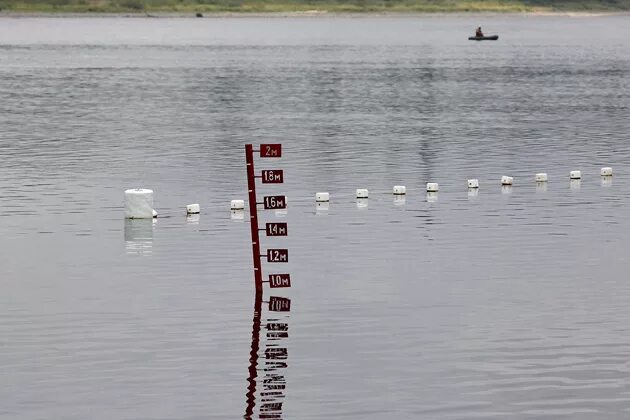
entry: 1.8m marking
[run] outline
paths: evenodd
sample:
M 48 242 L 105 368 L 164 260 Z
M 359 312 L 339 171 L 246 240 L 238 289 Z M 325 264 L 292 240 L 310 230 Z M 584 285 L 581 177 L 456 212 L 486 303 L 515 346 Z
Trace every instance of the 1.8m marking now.
M 263 203 L 264 209 L 285 209 L 286 207 L 286 198 L 283 194 L 278 196 L 265 196 L 263 200 Z
M 281 144 L 261 144 L 260 147 L 260 157 L 263 158 L 277 158 L 281 157 L 282 153 L 282 151 Z
M 270 237 L 275 236 L 287 236 L 288 234 L 288 224 L 284 222 L 279 222 L 277 223 L 266 223 L 266 235 Z
M 263 184 L 283 184 L 283 170 L 275 169 L 273 170 L 263 170 L 261 176 Z
M 271 288 L 282 288 L 291 287 L 290 274 L 270 274 L 268 278 L 269 278 L 270 289 Z
M 267 249 L 267 260 L 268 262 L 279 263 L 287 263 L 288 261 L 288 249 Z

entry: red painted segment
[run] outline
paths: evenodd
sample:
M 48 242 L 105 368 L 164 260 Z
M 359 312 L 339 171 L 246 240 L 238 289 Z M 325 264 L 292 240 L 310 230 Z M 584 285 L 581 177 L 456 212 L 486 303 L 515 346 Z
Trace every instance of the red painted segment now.
M 250 215 L 250 222 L 254 270 L 255 285 L 257 293 L 262 293 L 263 288 L 262 277 L 262 271 L 260 257 L 260 246 L 256 202 L 257 204 L 254 168 L 253 149 L 252 144 L 246 144 L 245 146 L 247 169 L 248 191 L 248 196 Z

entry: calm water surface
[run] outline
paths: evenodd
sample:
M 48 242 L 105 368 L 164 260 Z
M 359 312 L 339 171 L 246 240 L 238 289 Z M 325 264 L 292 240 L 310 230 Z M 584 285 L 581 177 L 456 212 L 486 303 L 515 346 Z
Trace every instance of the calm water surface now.
M 625 418 L 630 416 L 630 279 L 628 275 L 630 176 L 630 28 L 627 17 L 429 17 L 425 18 L 147 19 L 94 18 L 0 20 L 0 419 L 233 419 L 242 417 L 304 419 Z M 244 143 L 283 142 L 284 156 L 279 162 L 257 162 L 258 167 L 285 169 L 284 186 L 259 188 L 259 193 L 286 193 L 290 204 L 286 214 L 265 213 L 263 219 L 289 222 L 289 238 L 264 238 L 263 246 L 290 247 L 290 262 L 276 271 L 292 273 L 293 288 L 265 292 L 264 302 L 254 301 L 249 225 L 228 210 L 229 200 L 246 196 Z M 135 187 L 153 188 L 160 217 L 154 222 L 123 220 L 123 190 Z M 478 24 L 501 37 L 498 42 L 474 43 L 465 39 Z M 290 299 L 290 312 L 269 311 L 270 296 Z M 316 191 L 329 191 L 332 198 L 327 209 L 314 204 Z M 183 206 L 200 202 L 203 214 L 187 219 Z M 394 199 L 390 189 L 397 184 L 408 186 L 406 199 Z M 355 188 L 369 188 L 369 203 L 355 201 Z M 428 180 L 441 184 L 437 197 L 423 192 Z M 532 182 L 536 171 L 550 174 L 547 187 Z M 613 166 L 614 180 L 601 180 L 598 169 Z M 481 180 L 478 194 L 466 190 L 468 177 Z M 500 175 L 514 175 L 514 187 L 501 189 Z M 582 181 L 569 183 L 568 172 L 580 168 Z

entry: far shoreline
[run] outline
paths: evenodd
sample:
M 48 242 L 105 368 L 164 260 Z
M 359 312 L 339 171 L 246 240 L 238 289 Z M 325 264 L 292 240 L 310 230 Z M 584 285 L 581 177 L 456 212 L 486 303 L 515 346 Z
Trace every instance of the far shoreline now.
M 284 12 L 205 12 L 200 16 L 196 16 L 196 12 L 153 12 L 149 11 L 136 13 L 132 12 L 44 12 L 0 11 L 0 18 L 185 18 L 200 19 L 207 18 L 211 19 L 232 18 L 360 18 L 415 18 L 424 17 L 435 18 L 476 16 L 491 17 L 561 17 L 576 18 L 622 16 L 630 16 L 630 11 L 549 11 L 501 12 L 491 11 L 485 12 L 481 11 L 467 12 L 456 11 L 452 12 L 350 12 L 306 11 Z

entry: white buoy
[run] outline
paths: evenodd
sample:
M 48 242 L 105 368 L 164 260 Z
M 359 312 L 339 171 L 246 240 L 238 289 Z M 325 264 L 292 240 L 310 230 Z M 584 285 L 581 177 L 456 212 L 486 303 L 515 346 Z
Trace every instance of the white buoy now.
M 318 192 L 317 194 L 316 192 L 315 198 L 316 202 L 329 202 L 330 198 L 330 194 L 327 192 Z
M 437 202 L 438 198 L 438 193 L 435 191 L 428 191 L 427 194 L 427 202 L 433 203 L 431 202 Z
M 407 187 L 398 185 L 393 187 L 393 194 L 396 195 L 405 195 L 406 193 L 406 188 Z
M 153 190 L 147 189 L 129 189 L 125 191 L 125 218 L 132 219 L 148 219 L 156 217 L 157 213 L 153 210 Z
M 507 176 L 502 176 L 501 181 L 501 185 L 507 186 L 511 186 L 513 183 L 513 177 Z
M 427 192 L 437 192 L 439 191 L 439 187 L 438 183 L 434 183 L 430 182 L 426 184 Z
M 245 206 L 245 202 L 246 201 L 237 199 L 238 200 L 231 200 L 231 202 L 230 206 L 231 210 L 244 210 Z
M 186 206 L 186 210 L 187 214 L 199 214 L 200 212 L 200 205 L 198 204 L 190 204 Z
M 577 170 L 575 170 L 570 172 L 570 179 L 574 180 L 581 179 L 581 171 Z
M 360 199 L 364 199 L 368 198 L 368 189 L 357 189 L 356 192 L 356 198 Z
M 469 189 L 475 189 L 479 188 L 479 180 L 477 179 L 468 179 L 467 184 Z
M 535 181 L 540 183 L 541 182 L 546 182 L 548 181 L 548 177 L 547 173 L 537 173 L 535 176 Z
M 368 207 L 369 201 L 367 198 L 357 198 L 356 202 L 357 208 L 361 209 L 365 209 Z
M 613 169 L 610 167 L 603 167 L 602 169 L 601 167 L 601 172 L 600 172 L 602 177 L 606 177 L 614 175 L 613 174 Z

